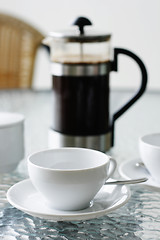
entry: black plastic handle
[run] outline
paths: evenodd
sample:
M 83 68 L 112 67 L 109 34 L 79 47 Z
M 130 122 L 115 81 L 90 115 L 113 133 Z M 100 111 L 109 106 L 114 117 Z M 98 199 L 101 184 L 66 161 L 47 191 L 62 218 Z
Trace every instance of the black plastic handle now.
M 128 50 L 120 48 L 115 48 L 114 51 L 114 61 L 112 63 L 112 69 L 113 71 L 117 71 L 118 69 L 118 54 L 123 54 L 128 56 L 132 58 L 136 61 L 140 68 L 142 76 L 141 84 L 139 89 L 138 91 L 132 99 L 127 102 L 124 106 L 113 115 L 113 122 L 118 118 L 132 105 L 139 99 L 144 92 L 146 88 L 147 82 L 147 71 L 144 64 L 140 58 L 132 52 Z
M 114 61 L 112 62 L 111 69 L 113 71 L 117 71 L 118 69 L 118 54 L 123 54 L 128 56 L 132 58 L 136 61 L 140 68 L 142 77 L 141 82 L 140 88 L 139 89 L 133 98 L 128 101 L 124 106 L 113 115 L 112 124 L 112 143 L 111 143 L 113 147 L 114 143 L 114 123 L 116 120 L 118 118 L 127 110 L 141 97 L 144 92 L 146 88 L 148 76 L 147 75 L 147 71 L 144 64 L 140 58 L 132 52 L 128 50 L 120 48 L 115 48 L 114 51 Z

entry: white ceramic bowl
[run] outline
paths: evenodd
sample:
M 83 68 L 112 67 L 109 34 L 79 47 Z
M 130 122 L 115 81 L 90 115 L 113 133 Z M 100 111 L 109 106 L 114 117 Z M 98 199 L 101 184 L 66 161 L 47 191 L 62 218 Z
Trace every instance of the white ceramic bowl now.
M 140 153 L 141 158 L 151 175 L 156 181 L 160 182 L 160 133 L 152 133 L 154 134 L 149 134 L 141 137 L 139 141 L 139 145 Z
M 88 207 L 91 201 L 115 169 L 116 165 L 115 161 L 105 154 L 101 152 L 95 150 L 80 148 L 61 148 L 57 149 L 52 149 L 39 152 L 35 153 L 28 157 L 28 169 L 30 178 L 33 184 L 38 191 L 42 194 L 45 199 L 48 206 L 56 209 L 65 210 L 79 210 Z M 113 166 L 112 171 L 109 171 L 109 167 L 112 160 Z
M 4 112 L 0 112 L 0 173 L 5 173 L 13 171 L 17 166 L 20 161 L 24 158 L 24 117 L 23 115 L 18 113 Z

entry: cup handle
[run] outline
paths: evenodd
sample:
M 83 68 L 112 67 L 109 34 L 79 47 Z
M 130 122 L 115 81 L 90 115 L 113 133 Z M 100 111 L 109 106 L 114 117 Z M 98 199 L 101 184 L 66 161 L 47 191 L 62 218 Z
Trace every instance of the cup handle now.
M 117 166 L 116 160 L 111 157 L 108 158 L 110 158 L 110 162 L 109 171 L 108 178 L 110 178 L 113 174 Z

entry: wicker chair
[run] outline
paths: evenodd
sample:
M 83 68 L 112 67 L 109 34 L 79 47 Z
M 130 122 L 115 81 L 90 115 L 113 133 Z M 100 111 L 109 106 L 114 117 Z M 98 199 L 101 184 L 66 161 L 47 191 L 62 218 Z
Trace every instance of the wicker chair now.
M 14 17 L 3 14 L 0 14 L 0 89 L 21 88 L 32 88 L 32 80 L 36 51 L 41 44 L 41 42 L 44 37 L 42 34 L 33 27 L 26 23 Z

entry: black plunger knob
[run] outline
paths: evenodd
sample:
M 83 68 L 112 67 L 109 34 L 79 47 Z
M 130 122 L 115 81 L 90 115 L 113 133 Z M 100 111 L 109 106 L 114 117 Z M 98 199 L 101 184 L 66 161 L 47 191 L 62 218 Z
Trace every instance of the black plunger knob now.
M 84 26 L 88 25 L 92 25 L 91 21 L 87 18 L 83 17 L 78 17 L 73 23 L 73 25 L 77 25 L 79 28 L 80 34 L 83 35 L 84 33 Z

